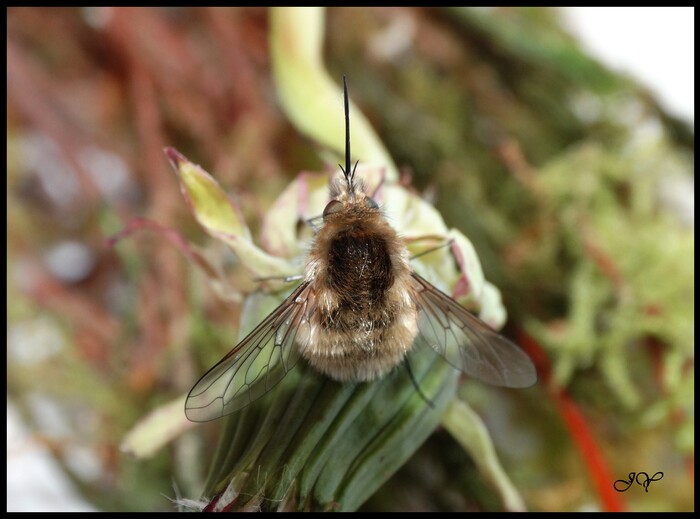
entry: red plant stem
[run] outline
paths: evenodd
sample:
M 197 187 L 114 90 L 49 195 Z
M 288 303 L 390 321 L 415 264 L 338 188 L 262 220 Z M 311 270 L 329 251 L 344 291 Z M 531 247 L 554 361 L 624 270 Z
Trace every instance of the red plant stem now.
M 7 82 L 8 100 L 12 99 L 21 112 L 37 127 L 53 139 L 61 150 L 66 160 L 72 168 L 80 184 L 82 197 L 90 205 L 95 204 L 101 195 L 92 175 L 86 170 L 77 158 L 82 143 L 76 135 L 78 131 L 54 107 L 59 104 L 53 98 L 55 92 L 40 88 L 47 83 L 32 62 L 32 59 L 8 36 L 6 45 L 7 71 Z
M 155 231 L 168 239 L 174 246 L 178 248 L 191 263 L 202 269 L 209 278 L 219 278 L 219 271 L 207 261 L 205 257 L 196 250 L 179 232 L 174 229 L 147 218 L 132 218 L 122 230 L 108 238 L 106 242 L 106 246 L 113 247 L 119 241 L 133 234 L 138 231 L 147 230 Z
M 560 414 L 576 445 L 591 477 L 604 510 L 612 512 L 625 511 L 626 505 L 612 485 L 615 480 L 600 449 L 597 444 L 584 416 L 568 393 L 563 390 L 550 391 L 550 395 L 556 404 Z
M 604 511 L 613 512 L 626 511 L 627 507 L 623 499 L 613 486 L 615 480 L 587 422 L 583 414 L 566 390 L 557 386 L 552 382 L 551 371 L 551 365 L 543 349 L 537 341 L 523 330 L 518 330 L 519 342 L 535 362 L 538 373 L 558 411 L 584 463 L 593 483 Z

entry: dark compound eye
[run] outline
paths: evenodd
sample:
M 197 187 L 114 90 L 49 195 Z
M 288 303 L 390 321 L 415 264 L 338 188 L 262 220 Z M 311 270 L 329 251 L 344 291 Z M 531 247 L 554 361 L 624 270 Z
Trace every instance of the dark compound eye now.
M 367 206 L 372 209 L 378 209 L 379 207 L 376 201 L 369 197 L 367 197 L 366 200 Z
M 336 200 L 332 200 L 332 201 L 328 203 L 323 212 L 323 218 L 326 219 L 329 215 L 337 213 L 341 211 L 343 205 L 340 201 Z

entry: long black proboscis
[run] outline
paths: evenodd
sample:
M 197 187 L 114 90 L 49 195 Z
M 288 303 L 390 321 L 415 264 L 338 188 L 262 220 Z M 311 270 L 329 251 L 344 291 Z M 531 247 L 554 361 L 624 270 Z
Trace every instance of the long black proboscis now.
M 352 183 L 352 179 L 351 160 L 350 134 L 349 113 L 349 100 L 346 77 L 343 75 L 344 87 L 344 98 L 345 120 L 346 139 L 345 148 L 345 168 L 344 173 L 349 183 Z

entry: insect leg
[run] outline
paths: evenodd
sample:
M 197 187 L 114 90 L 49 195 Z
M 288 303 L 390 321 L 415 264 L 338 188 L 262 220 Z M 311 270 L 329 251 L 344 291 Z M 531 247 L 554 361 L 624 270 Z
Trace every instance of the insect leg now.
M 410 258 L 412 260 L 436 251 L 446 247 L 448 247 L 452 245 L 454 241 L 455 240 L 451 239 L 439 245 L 431 248 L 414 255 Z
M 434 408 L 434 404 L 424 393 L 421 389 L 413 374 L 407 355 L 404 359 L 404 364 L 410 378 L 418 393 L 431 408 Z
M 282 281 L 286 283 L 302 280 L 304 277 L 302 273 L 297 275 L 289 276 L 279 276 L 259 277 L 253 278 L 253 281 L 259 282 L 275 280 Z
M 319 215 L 305 220 L 305 222 L 316 234 L 320 229 L 320 225 L 316 222 L 322 221 L 323 217 L 323 216 Z

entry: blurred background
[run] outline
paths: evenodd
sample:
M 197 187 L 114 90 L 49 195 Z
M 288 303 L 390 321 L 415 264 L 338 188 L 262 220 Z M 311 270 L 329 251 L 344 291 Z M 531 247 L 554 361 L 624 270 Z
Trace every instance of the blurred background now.
M 500 288 L 511 318 L 505 332 L 535 357 L 541 380 L 536 391 L 517 396 L 465 387 L 463 395 L 484 418 L 506 469 L 530 510 L 693 510 L 694 418 L 694 177 L 694 10 L 690 8 L 465 9 L 335 8 L 326 11 L 325 61 L 332 78 L 350 77 L 352 95 L 414 187 L 434 202 L 450 226 L 458 227 L 473 241 L 488 279 Z M 162 149 L 172 145 L 213 174 L 240 206 L 255 235 L 270 203 L 301 170 L 321 171 L 320 147 L 298 133 L 278 107 L 268 52 L 268 10 L 262 9 L 11 8 L 7 11 L 8 393 L 8 510 L 172 510 L 171 497 L 199 497 L 212 443 L 202 445 L 202 435 L 215 436 L 216 427 L 188 432 L 150 459 L 136 460 L 118 450 L 126 433 L 149 411 L 187 391 L 202 372 L 233 345 L 241 305 L 221 299 L 164 233 L 136 232 L 110 247 L 109 238 L 142 217 L 169 227 L 228 269 L 232 284 L 252 285 L 235 270 L 235 259 L 204 235 L 188 211 Z M 441 431 L 365 505 L 367 510 L 499 510 L 499 501 L 466 455 Z M 612 483 L 637 471 L 663 472 L 663 479 L 618 493 Z

